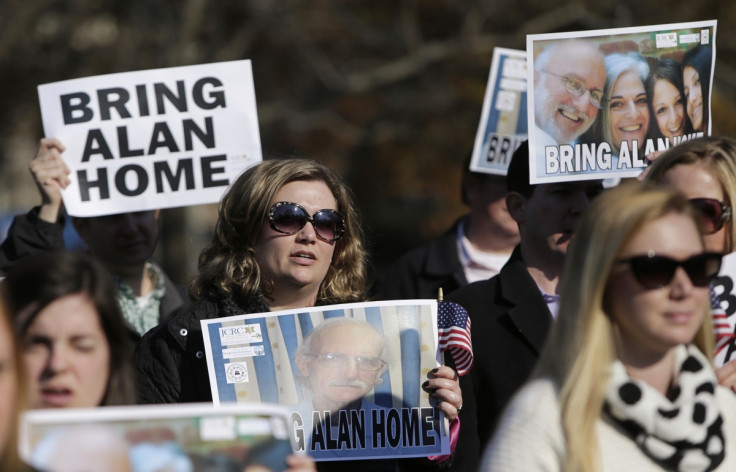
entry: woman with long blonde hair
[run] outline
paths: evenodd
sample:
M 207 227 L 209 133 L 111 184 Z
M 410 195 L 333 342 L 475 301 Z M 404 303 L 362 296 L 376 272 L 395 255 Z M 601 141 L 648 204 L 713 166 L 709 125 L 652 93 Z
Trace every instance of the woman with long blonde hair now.
M 733 207 L 736 196 L 736 140 L 726 137 L 703 137 L 682 143 L 670 149 L 657 158 L 648 169 L 645 179 L 654 182 L 682 193 L 698 211 L 701 219 L 706 249 L 726 255 L 736 250 L 736 220 L 733 216 Z M 734 316 L 729 317 L 721 302 L 720 297 L 729 297 L 729 290 L 717 290 L 712 285 L 711 292 L 713 323 L 715 331 L 715 340 L 714 363 L 718 369 L 720 384 L 736 388 L 736 338 L 734 334 Z M 726 306 L 730 305 L 726 299 Z
M 718 384 L 709 357 L 713 347 L 708 284 L 720 267 L 720 254 L 705 250 L 696 212 L 683 195 L 633 182 L 615 188 L 599 196 L 580 223 L 568 254 L 563 275 L 559 316 L 531 380 L 520 391 L 508 407 L 485 454 L 481 471 L 612 471 L 685 470 L 689 471 L 736 470 L 736 396 Z

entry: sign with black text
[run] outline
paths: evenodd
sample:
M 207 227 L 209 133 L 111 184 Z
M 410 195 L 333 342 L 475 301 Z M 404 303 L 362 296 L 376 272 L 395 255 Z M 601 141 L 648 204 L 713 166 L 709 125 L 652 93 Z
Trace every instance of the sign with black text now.
M 529 127 L 530 183 L 535 184 L 579 180 L 636 177 L 660 153 L 681 142 L 711 134 L 710 97 L 715 62 L 716 20 L 698 22 L 564 33 L 527 35 L 528 78 L 530 86 L 528 105 Z
M 482 110 L 481 119 L 477 132 L 469 169 L 476 172 L 502 175 L 506 175 L 512 154 L 527 137 L 527 60 L 525 51 L 515 50 L 495 47 Z
M 84 217 L 218 202 L 225 189 L 241 172 L 262 160 L 254 87 L 250 60 L 112 74 L 64 81 L 39 86 L 38 91 L 45 136 L 60 139 L 67 149 L 62 156 L 71 171 L 71 185 L 63 191 L 65 207 L 70 215 Z
M 285 405 L 289 411 L 289 433 L 295 450 L 306 452 L 316 460 L 334 460 L 403 457 L 422 457 L 449 453 L 449 430 L 443 412 L 432 404 L 428 394 L 421 387 L 431 369 L 439 366 L 441 357 L 438 345 L 438 302 L 434 300 L 403 300 L 323 306 L 258 314 L 239 315 L 201 321 L 211 388 L 215 404 L 265 401 Z
M 712 297 L 714 302 L 711 313 L 716 337 L 716 343 L 714 357 L 714 364 L 719 367 L 736 358 L 736 253 L 732 253 L 723 257 L 722 268 L 712 284 L 713 290 Z

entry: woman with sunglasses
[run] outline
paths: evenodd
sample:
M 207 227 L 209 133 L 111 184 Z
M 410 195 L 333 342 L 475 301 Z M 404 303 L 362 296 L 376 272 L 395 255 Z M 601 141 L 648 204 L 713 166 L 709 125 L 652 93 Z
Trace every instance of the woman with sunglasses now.
M 203 250 L 199 259 L 199 273 L 189 290 L 196 302 L 170 321 L 155 328 L 144 338 L 136 354 L 139 377 L 139 400 L 144 403 L 167 403 L 212 401 L 199 320 L 248 313 L 256 313 L 337 303 L 359 302 L 364 299 L 366 253 L 362 241 L 362 232 L 348 189 L 332 170 L 313 161 L 298 159 L 264 161 L 244 172 L 232 185 L 220 201 L 218 218 L 210 245 Z
M 736 396 L 718 384 L 708 356 L 713 345 L 709 312 L 709 282 L 719 271 L 721 254 L 708 252 L 699 231 L 699 217 L 685 197 L 670 190 L 629 181 L 599 196 L 578 225 L 575 239 L 568 252 L 562 280 L 559 315 L 531 380 L 522 388 L 509 405 L 483 458 L 482 471 L 653 471 L 657 470 L 718 471 L 736 470 Z
M 220 317 L 341 303 L 365 301 L 366 253 L 362 240 L 362 232 L 350 191 L 334 171 L 314 161 L 302 159 L 265 161 L 247 170 L 233 183 L 220 202 L 218 219 L 210 246 L 202 251 L 199 261 L 199 273 L 190 290 L 195 302 L 175 317 L 146 334 L 136 352 L 138 373 L 139 399 L 142 403 L 167 403 L 212 401 L 200 320 Z M 456 374 L 450 367 L 442 366 L 422 387 L 440 402 L 439 406 L 451 421 L 455 419 L 462 400 Z
M 684 194 L 698 211 L 700 216 L 706 249 L 725 255 L 736 250 L 736 222 L 732 215 L 733 200 L 736 195 L 736 141 L 730 138 L 704 137 L 685 142 L 664 153 L 649 167 L 646 179 L 667 186 Z M 736 339 L 734 335 L 736 319 L 729 320 L 713 288 L 711 288 L 713 304 L 713 317 L 716 339 L 716 343 L 714 356 L 721 383 L 736 389 L 736 361 L 727 364 L 730 359 L 736 359 Z

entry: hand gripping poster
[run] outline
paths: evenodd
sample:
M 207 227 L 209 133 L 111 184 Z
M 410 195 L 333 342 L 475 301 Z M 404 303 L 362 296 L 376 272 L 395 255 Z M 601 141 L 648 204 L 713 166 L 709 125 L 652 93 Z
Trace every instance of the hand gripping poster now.
M 477 132 L 469 169 L 476 172 L 500 175 L 506 175 L 512 154 L 523 140 L 527 139 L 527 60 L 525 51 L 501 48 L 494 48 L 490 72 L 483 104 L 480 123 Z
M 79 409 L 36 410 L 25 413 L 21 422 L 20 451 L 25 462 L 45 472 L 90 471 L 120 472 L 173 471 L 180 472 L 285 470 L 285 457 L 293 452 L 287 433 L 287 411 L 278 405 L 228 405 L 217 408 L 210 404 L 182 404 L 86 408 Z
M 430 403 L 430 397 L 421 387 L 429 372 L 439 365 L 437 314 L 437 301 L 429 300 L 345 304 L 206 320 L 201 321 L 214 403 L 222 405 L 233 402 L 269 402 L 286 406 L 289 412 L 288 426 L 294 450 L 306 452 L 316 460 L 430 456 L 449 453 L 449 434 L 444 414 Z
M 259 130 L 251 64 L 248 60 L 102 75 L 40 85 L 38 91 L 45 136 L 59 139 L 66 149 L 61 155 L 71 172 L 71 183 L 63 192 L 65 208 L 71 216 L 88 217 L 218 202 L 227 186 L 243 171 L 262 160 Z
M 528 81 L 533 85 L 528 101 L 530 168 L 531 184 L 576 180 L 636 177 L 647 165 L 648 160 L 683 141 L 711 134 L 710 100 L 715 60 L 716 20 L 708 21 L 665 25 L 527 36 Z

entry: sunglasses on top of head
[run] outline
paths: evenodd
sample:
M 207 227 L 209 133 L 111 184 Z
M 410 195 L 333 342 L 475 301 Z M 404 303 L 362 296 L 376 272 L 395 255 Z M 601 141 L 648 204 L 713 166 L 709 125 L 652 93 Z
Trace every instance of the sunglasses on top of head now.
M 725 222 L 730 220 L 732 215 L 731 210 L 724 202 L 711 198 L 693 198 L 688 201 L 698 212 L 701 217 L 702 230 L 704 234 L 712 234 L 718 231 L 723 227 Z
M 316 235 L 321 239 L 330 242 L 340 239 L 345 234 L 345 221 L 343 215 L 338 211 L 331 209 L 325 209 L 319 210 L 310 216 L 306 209 L 296 203 L 290 202 L 278 202 L 273 205 L 269 211 L 268 217 L 271 228 L 280 233 L 287 234 L 294 234 L 302 230 L 308 221 L 313 225 Z
M 706 287 L 719 272 L 722 258 L 720 254 L 711 252 L 700 253 L 683 260 L 676 260 L 669 257 L 655 255 L 652 250 L 649 255 L 632 256 L 615 262 L 628 264 L 632 273 L 637 281 L 644 287 L 648 289 L 657 289 L 667 285 L 673 280 L 677 267 L 682 267 L 695 287 Z

